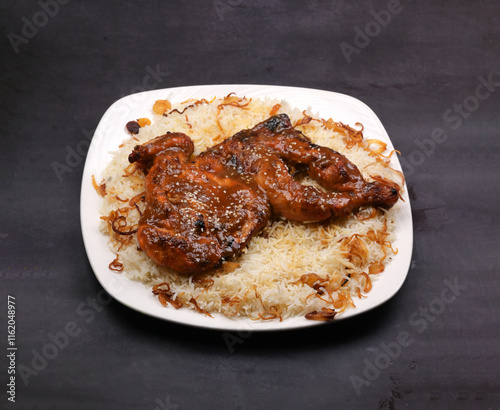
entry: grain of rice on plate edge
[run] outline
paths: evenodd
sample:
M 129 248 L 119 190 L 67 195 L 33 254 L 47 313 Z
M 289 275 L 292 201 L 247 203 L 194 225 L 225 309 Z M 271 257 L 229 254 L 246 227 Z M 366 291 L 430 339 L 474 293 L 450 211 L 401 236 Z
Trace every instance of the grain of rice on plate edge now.
M 157 265 L 138 247 L 135 232 L 145 205 L 143 198 L 145 177 L 135 164 L 129 164 L 128 157 L 133 148 L 169 131 L 186 133 L 195 143 L 195 155 L 244 129 L 249 128 L 275 114 L 287 113 L 293 124 L 316 144 L 326 146 L 343 154 L 358 167 L 367 181 L 382 178 L 398 185 L 400 193 L 404 184 L 403 174 L 388 165 L 394 152 L 387 152 L 385 142 L 363 138 L 362 124 L 354 124 L 355 129 L 341 123 L 314 117 L 310 112 L 293 109 L 284 101 L 241 97 L 232 93 L 227 96 L 173 103 L 166 100 L 157 101 L 153 106 L 152 119 L 142 118 L 128 126 L 134 133 L 120 145 L 102 174 L 93 176 L 94 187 L 102 197 L 100 231 L 109 237 L 109 246 L 117 256 L 109 265 L 110 270 L 120 272 L 128 278 L 144 283 L 158 298 L 163 305 L 178 308 L 190 308 L 208 316 L 219 313 L 229 317 L 249 317 L 255 320 L 282 320 L 296 315 L 319 320 L 329 320 L 349 308 L 355 308 L 356 298 L 368 297 L 374 279 L 397 252 L 392 246 L 395 236 L 394 216 L 401 202 L 389 210 L 366 207 L 348 216 L 326 223 L 302 223 L 285 220 L 273 221 L 258 236 L 253 238 L 243 255 L 232 261 L 224 263 L 221 269 L 210 274 L 185 276 Z M 320 187 L 317 183 L 308 177 L 302 177 L 301 183 Z

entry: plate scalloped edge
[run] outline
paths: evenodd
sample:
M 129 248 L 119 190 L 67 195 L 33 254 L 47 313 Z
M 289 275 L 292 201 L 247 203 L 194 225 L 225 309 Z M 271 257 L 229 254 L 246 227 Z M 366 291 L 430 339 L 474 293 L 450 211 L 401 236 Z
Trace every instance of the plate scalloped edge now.
M 379 306 L 394 296 L 404 284 L 410 265 L 413 242 L 413 230 L 410 204 L 406 184 L 403 196 L 404 202 L 399 201 L 395 217 L 397 238 L 392 244 L 399 250 L 387 267 L 373 282 L 373 288 L 365 299 L 355 299 L 356 308 L 348 309 L 331 322 L 310 321 L 302 317 L 287 318 L 282 321 L 254 321 L 248 318 L 229 318 L 219 313 L 212 318 L 188 309 L 177 310 L 172 307 L 163 307 L 148 287 L 141 283 L 133 281 L 108 269 L 109 262 L 116 257 L 107 245 L 107 238 L 98 230 L 101 199 L 93 188 L 91 181 L 92 175 L 99 175 L 110 160 L 111 154 L 127 136 L 124 125 L 132 118 L 146 117 L 151 114 L 151 107 L 157 99 L 167 99 L 178 102 L 193 98 L 211 98 L 215 96 L 224 96 L 232 92 L 252 98 L 269 98 L 287 101 L 292 106 L 302 110 L 311 109 L 315 115 L 352 125 L 358 122 L 364 125 L 364 134 L 386 142 L 388 150 L 393 150 L 393 144 L 378 117 L 366 104 L 351 96 L 328 91 L 295 87 L 240 84 L 206 85 L 170 88 L 143 92 L 124 97 L 112 104 L 103 116 L 96 130 L 89 148 L 82 178 L 80 215 L 83 240 L 90 264 L 99 283 L 117 301 L 141 313 L 164 320 L 186 325 L 224 331 L 267 331 L 297 329 L 335 322 L 358 315 Z M 401 171 L 401 167 L 397 158 L 393 157 L 391 166 Z

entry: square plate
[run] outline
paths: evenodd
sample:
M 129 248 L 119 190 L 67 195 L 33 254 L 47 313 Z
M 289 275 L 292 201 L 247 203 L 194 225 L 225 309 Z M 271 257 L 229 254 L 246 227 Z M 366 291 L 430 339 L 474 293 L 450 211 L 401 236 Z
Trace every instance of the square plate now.
M 254 321 L 249 318 L 229 318 L 220 314 L 214 314 L 212 318 L 189 309 L 177 309 L 162 306 L 149 287 L 108 270 L 108 265 L 116 256 L 109 248 L 106 236 L 99 231 L 101 198 L 94 189 L 91 180 L 93 174 L 98 178 L 112 158 L 111 152 L 117 150 L 122 141 L 130 137 L 124 125 L 132 119 L 151 116 L 151 108 L 156 100 L 167 99 L 172 102 L 181 102 L 191 98 L 200 99 L 210 99 L 215 96 L 222 97 L 234 92 L 239 96 L 285 100 L 293 107 L 302 110 L 310 109 L 315 115 L 353 126 L 356 122 L 363 123 L 365 136 L 386 142 L 388 151 L 395 149 L 380 120 L 368 106 L 353 97 L 333 92 L 295 87 L 256 85 L 203 85 L 154 90 L 127 96 L 114 103 L 105 113 L 96 130 L 89 149 L 83 174 L 81 194 L 81 224 L 84 242 L 90 263 L 99 282 L 112 297 L 132 309 L 157 318 L 187 325 L 229 331 L 256 331 L 292 329 L 313 326 L 325 323 L 298 317 L 287 318 L 282 321 Z M 410 265 L 413 242 L 413 231 L 410 204 L 406 187 L 403 196 L 404 202 L 398 201 L 395 217 L 397 238 L 392 244 L 399 251 L 386 266 L 385 270 L 373 280 L 373 287 L 365 299 L 355 299 L 356 308 L 348 309 L 339 316 L 333 322 L 361 314 L 382 304 L 396 294 L 405 281 Z M 394 156 L 391 163 L 392 167 L 401 171 L 399 160 Z

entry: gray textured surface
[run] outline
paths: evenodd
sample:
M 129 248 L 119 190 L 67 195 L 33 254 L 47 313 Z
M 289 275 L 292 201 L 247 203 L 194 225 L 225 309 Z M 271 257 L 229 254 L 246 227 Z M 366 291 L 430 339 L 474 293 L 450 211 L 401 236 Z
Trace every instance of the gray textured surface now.
M 2 389 L 0 407 L 35 409 L 173 409 L 350 408 L 497 409 L 500 404 L 499 291 L 498 273 L 499 203 L 500 4 L 494 1 L 401 1 L 398 14 L 347 61 L 340 44 L 355 45 L 356 28 L 378 31 L 372 11 L 388 10 L 390 2 L 306 1 L 245 1 L 235 0 L 178 2 L 68 1 L 44 20 L 42 3 L 5 1 L 0 5 L 2 28 L 0 75 L 1 268 L 1 303 L 5 306 L 8 293 L 17 297 L 17 364 L 33 368 L 32 360 L 72 321 L 80 331 L 25 383 L 18 373 L 16 405 L 11 405 Z M 57 178 L 52 162 L 66 163 L 67 148 L 85 147 L 86 134 L 93 131 L 106 109 L 118 98 L 138 90 L 147 74 L 147 66 L 168 74 L 146 89 L 200 84 L 247 83 L 301 86 L 346 93 L 364 101 L 377 113 L 406 163 L 407 179 L 412 201 L 415 235 L 412 265 L 405 285 L 392 300 L 372 312 L 334 325 L 294 332 L 242 335 L 232 354 L 221 333 L 197 330 L 144 317 L 115 302 L 91 305 L 101 290 L 88 263 L 80 233 L 79 196 L 83 158 L 75 159 L 70 171 Z M 377 374 L 366 369 L 375 363 L 384 368 L 382 345 L 390 346 L 407 333 L 412 345 L 394 351 L 392 362 Z M 446 280 L 461 286 L 454 301 L 440 303 Z M 29 38 L 23 35 L 23 25 L 35 19 L 41 27 Z M 2 309 L 0 347 L 6 349 L 6 311 Z M 431 146 L 429 140 L 439 127 L 447 134 L 446 140 Z M 7 363 L 3 354 L 0 381 L 7 380 Z M 481 78 L 491 77 L 497 85 L 481 88 Z M 370 381 L 356 390 L 353 375 Z M 463 103 L 462 115 L 453 113 Z M 482 100 L 473 97 L 478 87 Z

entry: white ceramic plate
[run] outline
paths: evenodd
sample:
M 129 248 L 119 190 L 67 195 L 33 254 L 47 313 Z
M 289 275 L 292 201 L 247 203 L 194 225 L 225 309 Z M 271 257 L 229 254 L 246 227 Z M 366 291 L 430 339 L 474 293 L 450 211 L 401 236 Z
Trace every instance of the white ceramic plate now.
M 247 318 L 232 319 L 217 314 L 212 318 L 188 309 L 177 310 L 172 307 L 163 307 L 148 287 L 109 270 L 108 265 L 116 257 L 108 247 L 106 237 L 98 231 L 99 211 L 102 199 L 98 196 L 91 183 L 92 174 L 98 177 L 111 159 L 110 151 L 115 151 L 123 140 L 129 136 L 124 127 L 128 121 L 143 117 L 151 117 L 151 108 L 157 99 L 167 99 L 173 102 L 181 102 L 190 98 L 209 99 L 215 96 L 221 97 L 233 92 L 240 96 L 259 98 L 267 97 L 286 100 L 291 106 L 304 110 L 310 108 L 315 115 L 336 120 L 352 126 L 358 122 L 364 124 L 364 137 L 378 139 L 388 143 L 388 150 L 392 150 L 393 146 L 381 122 L 372 110 L 362 102 L 350 96 L 332 92 L 302 88 L 278 86 L 248 85 L 209 85 L 183 87 L 149 91 L 128 96 L 117 101 L 105 113 L 96 130 L 88 152 L 83 175 L 81 195 L 81 221 L 83 237 L 89 260 L 98 280 L 105 290 L 118 301 L 131 308 L 148 315 L 170 321 L 192 326 L 232 331 L 249 331 L 280 330 L 314 326 L 326 322 L 310 321 L 301 316 L 282 320 L 257 322 Z M 383 304 L 398 292 L 405 280 L 410 264 L 413 239 L 413 231 L 409 198 L 405 189 L 404 202 L 397 202 L 396 227 L 397 240 L 392 245 L 399 250 L 383 272 L 373 282 L 373 288 L 365 299 L 355 299 L 356 308 L 347 310 L 333 322 L 357 315 Z M 392 167 L 402 170 L 397 158 L 393 159 Z

